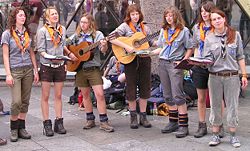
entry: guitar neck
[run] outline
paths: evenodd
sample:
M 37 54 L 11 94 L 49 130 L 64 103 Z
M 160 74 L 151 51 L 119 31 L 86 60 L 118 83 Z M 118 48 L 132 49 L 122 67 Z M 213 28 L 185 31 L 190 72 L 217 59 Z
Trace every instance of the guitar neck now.
M 83 53 L 85 53 L 97 47 L 100 43 L 100 41 L 97 42 L 92 44 L 87 47 L 86 47 L 82 49 L 83 51 Z
M 145 43 L 151 40 L 156 37 L 160 34 L 160 31 L 158 31 L 154 33 L 146 36 L 147 37 L 143 38 L 138 42 L 142 45 L 144 43 Z

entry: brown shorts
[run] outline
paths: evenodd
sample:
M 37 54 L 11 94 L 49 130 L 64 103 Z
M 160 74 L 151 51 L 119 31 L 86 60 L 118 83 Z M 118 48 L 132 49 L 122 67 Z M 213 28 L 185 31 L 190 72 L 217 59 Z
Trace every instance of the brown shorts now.
M 46 66 L 41 64 L 40 70 L 39 73 L 40 81 L 51 82 L 64 82 L 66 79 L 66 75 L 65 66 L 63 65 L 59 67 L 55 68 Z
M 150 98 L 151 80 L 151 58 L 149 57 L 138 57 L 138 56 L 130 63 L 125 65 L 126 84 L 126 96 L 127 100 L 132 101 L 136 99 L 137 87 L 138 85 L 139 93 L 139 97 L 143 99 L 147 99 Z
M 81 69 L 81 70 L 77 72 L 76 77 L 76 86 L 79 87 L 88 87 L 96 85 L 103 85 L 102 75 L 100 69 L 98 68 L 93 68 L 89 70 L 85 70 Z

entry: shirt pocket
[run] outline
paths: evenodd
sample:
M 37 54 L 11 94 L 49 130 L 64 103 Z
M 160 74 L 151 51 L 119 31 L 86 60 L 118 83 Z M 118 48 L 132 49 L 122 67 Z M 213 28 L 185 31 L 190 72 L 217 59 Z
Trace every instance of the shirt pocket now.
M 213 44 L 212 44 L 210 48 L 211 52 L 215 58 L 218 58 L 221 54 L 221 45 L 217 43 Z
M 175 39 L 172 44 L 172 47 L 178 49 L 176 48 L 180 48 L 179 47 L 183 41 L 181 40 L 183 39 Z
M 227 48 L 228 46 L 228 54 L 234 59 L 236 59 L 237 51 L 237 45 L 235 44 L 228 44 Z

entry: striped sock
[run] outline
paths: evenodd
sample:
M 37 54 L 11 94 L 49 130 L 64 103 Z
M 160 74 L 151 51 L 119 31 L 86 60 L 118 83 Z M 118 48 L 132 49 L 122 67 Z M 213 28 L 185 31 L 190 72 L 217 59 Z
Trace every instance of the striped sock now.
M 169 120 L 170 122 L 174 122 L 177 123 L 178 121 L 178 110 L 169 110 Z
M 188 127 L 188 114 L 179 114 L 179 126 L 186 127 Z

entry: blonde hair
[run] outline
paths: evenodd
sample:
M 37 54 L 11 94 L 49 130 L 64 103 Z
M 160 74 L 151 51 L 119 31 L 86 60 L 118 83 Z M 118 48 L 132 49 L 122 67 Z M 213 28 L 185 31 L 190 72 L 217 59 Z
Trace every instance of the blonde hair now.
M 56 7 L 51 6 L 47 8 L 46 8 L 44 12 L 44 17 L 45 21 L 49 21 L 49 17 L 51 9 L 52 10 L 56 10 L 57 14 L 58 13 Z
M 96 32 L 96 28 L 95 21 L 93 17 L 93 16 L 88 13 L 84 13 L 81 17 L 80 20 L 84 17 L 86 17 L 90 25 L 89 26 L 89 30 L 93 33 L 91 34 L 95 37 Z M 82 30 L 79 22 L 77 29 L 76 30 L 77 35 L 79 35 Z

